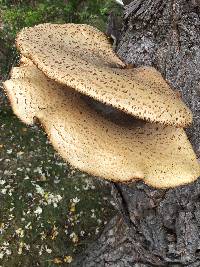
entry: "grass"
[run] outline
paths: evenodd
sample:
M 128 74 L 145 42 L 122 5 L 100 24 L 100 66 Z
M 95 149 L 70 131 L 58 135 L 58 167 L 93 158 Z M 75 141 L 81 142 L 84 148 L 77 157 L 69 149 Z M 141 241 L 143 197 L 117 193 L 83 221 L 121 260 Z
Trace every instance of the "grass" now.
M 67 265 L 82 251 L 93 241 L 96 239 L 106 223 L 114 214 L 110 201 L 110 188 L 104 183 L 72 168 L 59 157 L 49 143 L 44 132 L 38 127 L 27 127 L 19 121 L 8 107 L 3 107 L 0 112 L 1 131 L 0 138 L 0 199 L 1 203 L 0 210 L 0 266 L 4 267 L 21 266 L 25 267 L 32 266 L 50 266 Z
M 71 261 L 98 237 L 105 225 L 115 213 L 111 204 L 110 187 L 104 182 L 75 170 L 60 158 L 51 145 L 42 129 L 36 126 L 28 127 L 17 119 L 8 104 L 1 101 L 1 91 L 0 93 L 0 214 L 0 267 L 26 267 L 69 266 Z M 40 0 L 22 1 L 0 0 L 0 81 L 7 78 L 10 68 L 17 63 L 18 56 L 14 44 L 14 40 L 17 32 L 24 27 L 46 22 L 63 23 L 73 22 L 90 24 L 100 29 L 105 30 L 107 17 L 110 9 L 114 8 L 120 12 L 118 7 L 113 0 L 88 0 L 84 1 L 74 0 L 67 1 L 59 0 Z

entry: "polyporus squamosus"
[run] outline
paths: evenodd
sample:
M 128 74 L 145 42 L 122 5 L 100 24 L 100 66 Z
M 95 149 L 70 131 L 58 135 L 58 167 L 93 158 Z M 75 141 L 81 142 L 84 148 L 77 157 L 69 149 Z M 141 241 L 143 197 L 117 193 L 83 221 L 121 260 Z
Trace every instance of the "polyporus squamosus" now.
M 91 26 L 70 24 L 62 25 L 45 24 L 23 30 L 18 36 L 17 44 L 23 56 L 21 60 L 21 66 L 12 70 L 11 79 L 4 83 L 5 90 L 8 95 L 14 111 L 25 123 L 30 124 L 34 123 L 34 118 L 38 119 L 45 129 L 52 143 L 61 155 L 74 166 L 93 175 L 116 181 L 125 182 L 141 179 L 149 185 L 160 188 L 169 188 L 194 181 L 200 174 L 200 168 L 195 155 L 183 129 L 177 127 L 188 125 L 191 121 L 191 113 L 178 96 L 169 87 L 158 72 L 152 68 L 124 69 L 124 64 L 114 53 L 106 36 Z M 129 114 L 129 123 L 117 123 L 99 113 L 88 103 L 83 94 L 87 95 L 102 102 L 124 111 Z M 133 116 L 144 120 L 132 120 Z
M 19 33 L 16 40 L 16 44 L 22 55 L 32 60 L 37 67 L 46 75 L 51 79 L 70 87 L 101 102 L 112 106 L 138 118 L 144 119 L 153 122 L 184 127 L 191 123 L 192 119 L 192 115 L 190 111 L 174 91 L 172 91 L 159 72 L 153 68 L 145 67 L 130 69 L 126 69 L 124 64 L 113 51 L 110 43 L 106 35 L 89 25 L 67 24 L 62 25 L 50 24 L 43 24 L 30 28 L 26 28 Z

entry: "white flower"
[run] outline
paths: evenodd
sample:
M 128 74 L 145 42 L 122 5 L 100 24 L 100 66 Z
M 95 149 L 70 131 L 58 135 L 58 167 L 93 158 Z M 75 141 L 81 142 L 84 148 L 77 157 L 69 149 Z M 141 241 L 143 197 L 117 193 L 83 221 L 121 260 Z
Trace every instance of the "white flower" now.
M 43 245 L 40 247 L 39 254 L 41 257 L 44 247 L 43 249 Z
M 16 234 L 20 237 L 24 237 L 24 230 L 22 228 L 18 228 L 15 232 L 16 232 Z
M 75 187 L 74 187 L 76 191 L 80 191 L 80 187 L 79 189 L 75 184 Z
M 57 194 L 57 199 L 58 201 L 62 200 L 62 196 L 58 195 Z
M 44 200 L 46 200 L 48 204 L 53 204 L 54 207 L 57 207 L 57 203 L 61 200 L 62 200 L 62 197 L 59 195 L 54 195 L 51 193 L 49 193 L 45 195 L 46 199 Z
M 30 250 L 30 245 L 28 245 L 25 243 L 24 242 L 24 246 L 26 250 Z
M 7 255 L 11 255 L 11 251 L 7 249 L 5 252 Z
M 70 234 L 70 238 L 72 238 L 76 236 L 76 234 L 77 233 L 73 232 Z
M 48 246 L 45 246 L 46 252 L 50 254 L 51 252 L 52 254 L 52 249 L 48 248 L 46 247 Z
M 7 190 L 6 188 L 2 189 L 1 192 L 2 194 L 6 194 Z
M 42 176 L 46 176 L 45 175 L 42 171 L 42 168 L 41 167 L 37 167 L 34 171 L 34 173 L 38 173 Z
M 4 175 L 12 175 L 13 174 L 12 171 L 9 170 L 5 170 L 4 173 Z
M 75 198 L 74 199 L 73 197 L 72 202 L 76 204 L 77 203 L 81 200 L 77 197 Z
M 23 248 L 24 246 L 24 242 L 20 242 L 18 252 L 19 255 L 23 254 L 22 253 Z
M 5 180 L 0 180 L 0 185 L 3 185 L 7 182 Z
M 25 227 L 25 229 L 29 229 L 31 224 L 31 222 L 29 222 Z
M 67 229 L 64 231 L 66 235 L 68 234 L 68 230 Z
M 36 185 L 36 189 L 37 193 L 43 196 L 44 195 L 44 191 L 43 188 L 38 185 Z
M 41 207 L 37 207 L 37 209 L 33 212 L 37 215 L 38 215 L 42 213 L 42 208 Z
M 12 149 L 8 149 L 10 150 L 7 150 L 7 154 L 11 154 L 12 153 Z
M 91 218 L 96 218 L 96 215 L 93 213 L 92 212 Z
M 20 156 L 24 154 L 24 152 L 23 151 L 19 151 L 18 153 L 17 151 L 17 156 Z
M 78 237 L 76 233 L 74 232 L 73 231 L 70 235 L 70 240 L 71 238 L 73 243 L 77 243 L 78 241 Z
M 80 234 L 82 236 L 84 236 L 85 232 L 86 231 L 81 231 Z

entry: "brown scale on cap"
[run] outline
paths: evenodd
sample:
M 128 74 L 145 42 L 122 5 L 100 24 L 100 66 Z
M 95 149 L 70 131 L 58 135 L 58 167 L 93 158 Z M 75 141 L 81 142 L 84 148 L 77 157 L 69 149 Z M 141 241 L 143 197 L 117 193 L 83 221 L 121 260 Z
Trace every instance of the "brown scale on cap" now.
M 21 54 L 20 61 L 20 66 L 28 66 L 33 64 L 33 62 L 29 59 L 25 57 L 22 55 Z
M 147 122 L 136 124 L 134 122 L 129 125 L 119 125 L 107 119 L 94 110 L 83 97 L 81 94 L 70 88 L 59 84 L 49 79 L 33 65 L 13 68 L 11 80 L 10 79 L 3 84 L 8 95 L 14 111 L 25 123 L 32 124 L 35 117 L 40 121 L 48 135 L 50 140 L 61 156 L 75 167 L 96 176 L 100 176 L 113 181 L 126 182 L 141 179 L 149 185 L 159 188 L 167 188 L 189 183 L 195 180 L 200 174 L 200 169 L 194 153 L 183 129 L 170 126 L 158 125 Z
M 113 51 L 109 40 L 105 34 L 88 25 L 66 24 L 62 25 L 50 24 L 44 24 L 29 28 L 24 28 L 18 35 L 16 42 L 18 48 L 22 54 L 32 60 L 37 66 L 42 71 L 50 78 L 60 83 L 71 87 L 80 92 L 108 105 L 112 106 L 138 118 L 153 122 L 157 122 L 168 125 L 173 125 L 179 127 L 184 127 L 190 124 L 192 120 L 192 115 L 190 111 L 182 101 L 163 79 L 160 73 L 153 68 L 149 67 L 133 68 L 126 68 L 126 66 L 117 56 Z

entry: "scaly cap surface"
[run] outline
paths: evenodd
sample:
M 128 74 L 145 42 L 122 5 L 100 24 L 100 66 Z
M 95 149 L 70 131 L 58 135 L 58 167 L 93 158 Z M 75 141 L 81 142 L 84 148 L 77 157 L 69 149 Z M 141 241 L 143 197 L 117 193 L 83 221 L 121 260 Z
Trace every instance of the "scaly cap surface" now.
M 173 187 L 194 181 L 200 174 L 200 169 L 194 153 L 185 133 L 183 129 L 170 126 L 158 125 L 143 121 L 138 124 L 134 122 L 127 126 L 119 125 L 107 119 L 95 111 L 84 99 L 82 95 L 69 87 L 64 87 L 57 83 L 49 79 L 39 70 L 33 65 L 14 68 L 11 79 L 4 83 L 5 90 L 8 95 L 14 111 L 25 123 L 32 124 L 35 117 L 40 121 L 48 135 L 50 140 L 61 156 L 75 167 L 90 174 L 114 181 L 125 182 L 141 179 L 149 185 L 159 188 L 166 188 Z
M 184 127 L 190 124 L 192 120 L 192 114 L 180 98 L 169 86 L 162 77 L 160 73 L 153 68 L 149 67 L 145 67 L 130 69 L 124 69 L 125 65 L 117 56 L 113 51 L 109 40 L 105 34 L 89 25 L 67 24 L 62 25 L 58 24 L 42 24 L 34 27 L 23 29 L 18 35 L 16 42 L 18 48 L 23 55 L 33 61 L 37 66 L 42 71 L 50 78 L 62 84 L 70 87 L 101 102 L 114 107 L 136 117 L 153 122 L 157 122 L 168 125 L 173 125 L 179 127 Z

